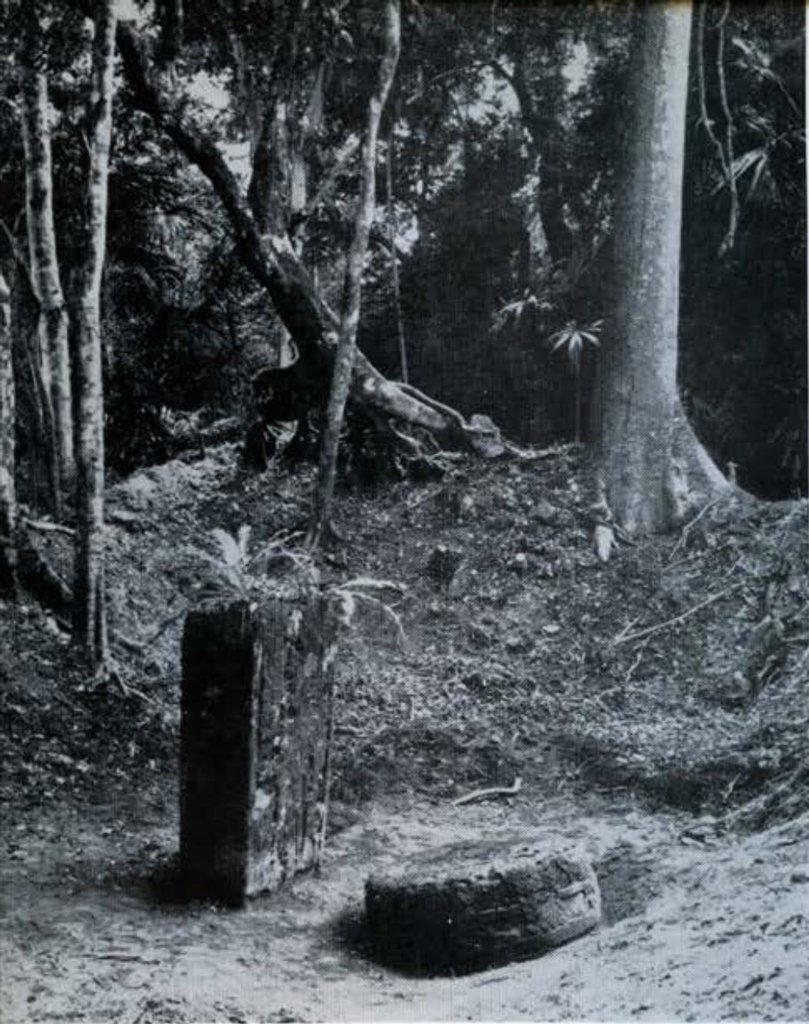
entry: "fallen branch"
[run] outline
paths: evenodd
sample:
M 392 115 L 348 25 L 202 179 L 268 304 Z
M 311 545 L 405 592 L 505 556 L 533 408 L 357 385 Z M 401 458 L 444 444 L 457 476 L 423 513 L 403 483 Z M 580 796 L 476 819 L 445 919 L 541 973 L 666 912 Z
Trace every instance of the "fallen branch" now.
M 124 697 L 134 697 L 155 707 L 162 707 L 161 703 L 138 688 L 133 686 L 125 681 L 118 669 L 113 663 L 105 667 L 104 673 L 109 681 L 117 685 Z
M 717 495 L 711 501 L 707 502 L 697 514 L 689 522 L 684 525 L 679 538 L 672 550 L 667 561 L 670 563 L 679 550 L 687 543 L 689 532 L 696 524 L 712 507 L 716 505 L 721 495 Z
M 623 642 L 629 634 L 631 630 L 637 623 L 640 620 L 641 616 L 637 616 L 625 625 L 613 639 L 613 644 L 615 644 Z
M 19 552 L 19 572 L 22 585 L 42 603 L 58 613 L 67 612 L 71 608 L 73 600 L 72 589 L 48 563 L 26 535 L 21 540 Z
M 183 608 L 178 612 L 166 618 L 158 629 L 146 642 L 152 644 L 162 637 L 168 629 L 172 625 L 181 619 L 187 612 L 188 608 Z
M 117 631 L 113 635 L 113 639 L 119 642 L 123 646 L 137 653 L 141 653 L 152 645 L 176 622 L 186 614 L 188 608 L 184 608 L 179 612 L 175 613 L 164 620 L 153 635 L 142 640 L 137 640 Z
M 59 533 L 71 537 L 75 537 L 75 529 L 64 525 L 43 520 L 35 520 L 24 517 L 23 524 L 28 528 L 45 533 Z
M 723 825 L 732 829 L 743 827 L 752 830 L 770 823 L 772 818 L 779 817 L 787 821 L 805 807 L 806 788 L 809 783 L 809 759 L 803 758 L 786 778 L 768 791 L 728 813 L 721 820 Z
M 640 665 L 643 658 L 645 647 L 645 645 L 638 653 L 633 663 L 626 673 L 624 681 L 625 685 L 629 684 L 634 673 Z
M 421 505 L 434 498 L 447 489 L 448 482 L 430 489 L 414 498 L 407 501 L 406 507 L 409 511 L 413 511 Z
M 454 806 L 461 806 L 489 799 L 513 796 L 520 792 L 522 785 L 522 781 L 521 777 L 516 777 L 512 786 L 508 787 L 495 787 L 480 789 L 474 791 L 459 798 L 454 801 Z
M 712 604 L 742 586 L 741 581 L 710 596 L 703 601 L 675 617 L 647 628 L 636 633 L 618 637 L 613 641 L 614 645 L 625 643 L 632 643 L 666 629 L 681 623 L 702 609 Z
M 135 653 L 142 653 L 145 649 L 147 645 L 145 641 L 138 641 L 118 631 L 114 631 L 112 634 L 113 641 L 118 643 L 123 647 Z

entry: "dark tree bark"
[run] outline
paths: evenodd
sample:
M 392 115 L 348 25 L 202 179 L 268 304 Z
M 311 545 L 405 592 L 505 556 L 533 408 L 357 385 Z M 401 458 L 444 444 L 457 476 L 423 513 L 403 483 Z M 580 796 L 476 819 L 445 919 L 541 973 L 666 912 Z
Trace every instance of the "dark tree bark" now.
M 17 557 L 16 548 L 15 438 L 15 402 L 12 348 L 10 293 L 4 276 L 0 270 L 0 592 L 14 592 L 16 588 Z
M 332 383 L 321 450 L 319 472 L 313 500 L 312 518 L 308 540 L 311 545 L 317 546 L 328 523 L 335 483 L 340 436 L 356 353 L 356 340 L 361 308 L 362 277 L 370 232 L 375 210 L 377 144 L 381 115 L 395 75 L 400 51 L 400 0 L 387 0 L 384 11 L 384 23 L 380 34 L 384 40 L 384 48 L 374 89 L 369 99 L 366 125 L 361 154 L 362 174 L 353 235 L 348 255 L 339 335 Z
M 699 491 L 705 499 L 726 483 L 723 476 L 700 446 L 681 410 L 677 389 L 680 239 L 686 105 L 691 12 L 689 5 L 653 3 L 639 9 L 628 75 L 634 119 L 616 215 L 616 309 L 605 340 L 598 425 L 600 493 L 613 517 L 630 534 L 664 530 L 680 520 Z
M 95 11 L 96 23 L 92 62 L 92 88 L 88 115 L 89 165 L 85 193 L 83 261 L 78 268 L 75 310 L 78 339 L 77 373 L 79 405 L 77 477 L 77 535 L 75 573 L 74 637 L 82 647 L 90 663 L 97 668 L 103 666 L 107 656 L 107 638 L 104 581 L 104 467 L 102 343 L 100 317 L 100 289 L 105 254 L 109 159 L 111 136 L 116 20 L 113 0 L 97 0 Z
M 156 0 L 157 17 L 161 27 L 160 52 L 160 59 L 167 66 L 171 66 L 178 57 L 182 49 L 184 32 L 184 0 Z
M 161 92 L 151 72 L 138 34 L 131 25 L 121 25 L 117 36 L 125 74 L 136 103 L 208 179 L 229 217 L 240 259 L 259 284 L 265 288 L 278 315 L 298 346 L 303 371 L 311 382 L 313 394 L 323 390 L 333 371 L 339 320 L 318 293 L 286 234 L 261 234 L 249 204 L 215 142 L 186 117 L 181 104 Z M 358 350 L 352 374 L 351 400 L 379 423 L 398 422 L 430 431 L 445 444 L 470 450 L 488 450 L 492 440 L 491 431 L 468 424 L 459 413 L 407 386 L 387 380 Z

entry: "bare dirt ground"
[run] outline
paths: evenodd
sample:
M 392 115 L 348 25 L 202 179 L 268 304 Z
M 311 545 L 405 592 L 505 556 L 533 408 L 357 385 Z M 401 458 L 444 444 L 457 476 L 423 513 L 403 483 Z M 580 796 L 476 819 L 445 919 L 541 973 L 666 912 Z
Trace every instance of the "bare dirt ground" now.
M 334 830 L 319 877 L 300 877 L 285 892 L 257 899 L 241 912 L 181 900 L 176 883 L 176 775 L 180 634 L 183 615 L 206 571 L 199 555 L 213 529 L 251 524 L 256 544 L 299 522 L 307 501 L 306 476 L 278 473 L 245 481 L 233 469 L 234 451 L 225 448 L 198 464 L 174 463 L 139 475 L 110 491 L 109 570 L 116 676 L 90 680 L 71 656 L 63 622 L 32 603 L 0 606 L 0 773 L 2 920 L 0 931 L 0 1020 L 13 1024 L 36 1021 L 529 1020 L 809 1020 L 809 804 L 805 777 L 793 775 L 809 752 L 805 618 L 809 587 L 806 503 L 782 507 L 734 501 L 712 508 L 686 532 L 624 548 L 609 566 L 600 566 L 590 547 L 586 508 L 570 449 L 525 465 L 461 466 L 439 485 L 396 485 L 375 495 L 342 495 L 338 525 L 347 539 L 325 570 L 335 581 L 367 574 L 406 586 L 394 609 L 406 632 L 403 645 L 388 616 L 369 610 L 345 642 L 336 740 Z M 371 872 L 432 846 L 511 837 L 585 848 L 596 864 L 604 900 L 604 922 L 596 932 L 536 960 L 460 978 L 409 978 L 373 963 L 363 942 L 360 914 L 365 880 Z M 524 789 L 511 801 L 454 807 L 453 798 L 479 786 L 510 785 L 519 774 Z M 458 549 L 462 567 L 449 587 L 424 571 L 438 543 Z M 43 552 L 67 576 L 70 540 L 47 533 Z M 779 797 L 755 816 L 756 834 L 734 813 L 771 793 Z
M 13 822 L 3 845 L 3 1021 L 492 1020 L 808 1020 L 809 1009 L 809 815 L 761 835 L 706 844 L 683 837 L 687 814 L 650 815 L 628 801 L 560 798 L 536 801 L 529 792 L 511 805 L 456 806 L 443 802 L 378 805 L 333 840 L 320 877 L 301 877 L 285 892 L 255 900 L 246 911 L 173 901 L 167 865 L 176 843 L 176 825 L 163 814 L 133 815 L 123 807 L 98 809 L 90 818 L 61 813 Z M 586 849 L 598 865 L 605 903 L 605 922 L 597 932 L 538 959 L 456 979 L 410 979 L 376 965 L 365 956 L 355 922 L 368 872 L 404 859 L 410 851 L 484 837 L 512 837 Z

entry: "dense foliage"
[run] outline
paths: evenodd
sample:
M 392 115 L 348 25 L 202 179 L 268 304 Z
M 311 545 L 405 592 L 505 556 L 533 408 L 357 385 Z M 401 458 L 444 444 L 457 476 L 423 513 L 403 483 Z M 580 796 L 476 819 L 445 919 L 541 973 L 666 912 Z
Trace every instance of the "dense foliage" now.
M 623 7 L 506 3 L 492 6 L 432 2 L 405 4 L 402 58 L 394 95 L 384 118 L 377 190 L 378 208 L 368 261 L 360 346 L 391 377 L 401 375 L 403 345 L 412 383 L 466 413 L 487 413 L 515 440 L 537 443 L 588 435 L 588 412 L 597 374 L 598 332 L 578 351 L 556 341 L 597 325 L 611 305 L 612 207 L 624 132 L 622 94 L 631 20 Z M 703 46 L 694 45 L 685 198 L 681 376 L 686 404 L 701 437 L 723 466 L 735 462 L 741 483 L 766 496 L 781 497 L 806 490 L 805 208 L 802 4 L 722 7 L 708 4 Z M 285 336 L 262 293 L 235 260 L 227 224 L 207 184 L 155 131 L 122 84 L 118 91 L 110 184 L 109 256 L 104 284 L 108 461 L 120 472 L 171 455 L 168 424 L 180 413 L 200 413 L 203 419 L 250 414 L 245 382 L 258 362 L 286 361 Z M 323 4 L 296 22 L 297 5 L 268 2 L 187 10 L 183 45 L 171 52 L 170 33 L 154 34 L 158 54 L 190 88 L 192 112 L 218 137 L 238 175 L 244 168 L 252 118 L 246 88 L 259 109 L 274 96 L 281 78 L 307 133 L 284 142 L 307 184 L 301 206 L 293 179 L 275 185 L 288 193 L 287 216 L 301 255 L 327 300 L 337 305 L 356 178 L 359 97 L 373 64 L 365 42 L 363 5 Z M 80 17 L 54 18 L 49 49 L 59 246 L 65 267 L 71 266 L 77 239 L 77 164 L 81 158 Z M 8 144 L 0 176 L 3 217 L 0 257 L 9 268 L 24 242 L 22 153 L 15 121 L 19 92 L 7 68 L 0 124 Z M 739 222 L 732 245 L 724 249 L 731 190 L 700 108 L 700 68 L 709 118 L 719 135 L 724 131 L 723 93 L 731 116 L 733 191 L 738 194 Z M 22 454 L 31 457 L 24 385 L 20 396 Z M 10 6 L 5 30 L 13 34 L 16 5 Z M 723 76 L 716 70 L 721 33 Z M 17 288 L 17 317 L 25 306 Z

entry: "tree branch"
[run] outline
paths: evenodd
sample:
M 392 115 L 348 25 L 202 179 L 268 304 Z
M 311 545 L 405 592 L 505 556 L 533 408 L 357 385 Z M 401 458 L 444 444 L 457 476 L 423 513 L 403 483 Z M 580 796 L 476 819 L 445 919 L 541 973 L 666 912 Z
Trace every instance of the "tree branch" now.
M 118 31 L 118 45 L 126 78 L 137 106 L 151 117 L 157 127 L 166 133 L 182 152 L 206 177 L 221 201 L 231 223 L 240 257 L 258 282 L 268 291 L 281 319 L 294 336 L 305 355 L 316 365 L 323 363 L 319 348 L 323 323 L 331 330 L 337 329 L 337 317 L 317 295 L 285 236 L 262 236 L 235 177 L 214 141 L 184 117 L 179 105 L 162 94 L 148 72 L 140 39 L 132 25 L 122 24 Z M 304 290 L 309 301 L 304 307 L 293 299 L 300 289 Z
M 229 220 L 240 259 L 258 283 L 265 289 L 280 319 L 293 338 L 301 353 L 301 373 L 314 396 L 322 395 L 332 373 L 338 321 L 334 313 L 318 293 L 311 278 L 297 256 L 287 233 L 262 234 L 236 179 L 213 139 L 187 117 L 180 102 L 163 94 L 149 72 L 141 40 L 132 24 L 119 24 L 117 39 L 125 77 L 130 87 L 135 105 L 151 117 L 154 123 L 205 176 L 221 202 Z M 352 394 L 359 406 L 384 420 L 394 418 L 429 431 L 464 449 L 489 453 L 489 434 L 468 424 L 454 409 L 451 416 L 439 409 L 439 403 L 427 402 L 387 379 L 358 351 L 352 377 Z
M 717 28 L 719 32 L 716 61 L 720 98 L 726 123 L 726 137 L 724 145 L 717 135 L 707 109 L 707 98 L 704 43 L 707 12 L 707 0 L 702 0 L 698 8 L 697 39 L 697 73 L 700 114 L 699 122 L 703 127 L 717 153 L 722 173 L 728 186 L 730 198 L 729 225 L 720 247 L 720 255 L 726 253 L 734 244 L 738 221 L 739 209 L 738 190 L 733 168 L 733 125 L 728 102 L 724 69 L 724 25 L 730 8 L 727 3 Z
M 734 246 L 739 216 L 739 201 L 737 183 L 734 171 L 734 156 L 733 137 L 734 127 L 728 97 L 724 65 L 725 25 L 730 12 L 730 0 L 725 0 L 723 11 L 717 27 L 718 35 L 716 61 L 720 100 L 725 120 L 725 158 L 730 199 L 729 223 L 726 235 L 720 248 L 720 255 L 730 251 Z

